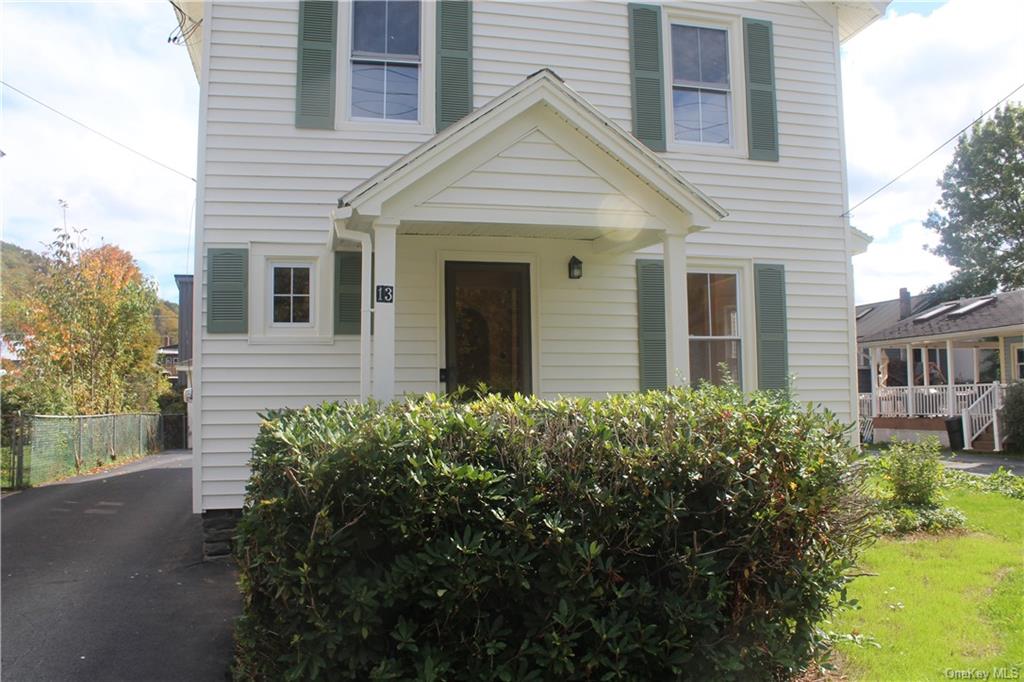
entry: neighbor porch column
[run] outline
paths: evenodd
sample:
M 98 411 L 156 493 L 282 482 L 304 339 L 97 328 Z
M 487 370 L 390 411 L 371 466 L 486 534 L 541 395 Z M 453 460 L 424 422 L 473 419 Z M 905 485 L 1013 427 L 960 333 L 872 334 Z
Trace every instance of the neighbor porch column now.
M 907 344 L 905 348 L 907 358 L 906 363 L 906 374 L 907 396 L 908 416 L 912 417 L 915 416 L 914 376 L 913 375 L 913 349 L 912 344 Z
M 398 296 L 395 286 L 396 264 L 396 237 L 398 221 L 379 219 L 373 225 L 375 249 L 373 305 L 374 311 L 374 321 L 372 345 L 373 349 L 373 397 L 382 401 L 391 401 L 395 396 L 395 301 Z
M 999 374 L 998 379 L 1001 384 L 1009 384 L 1011 380 L 1011 374 L 1009 364 L 1009 359 L 1005 351 L 1007 346 L 1005 336 L 997 337 L 998 346 L 997 351 L 999 363 Z
M 668 385 L 689 385 L 690 377 L 688 319 L 688 307 L 686 283 L 687 272 L 685 235 L 679 235 L 666 233 L 663 240 L 666 318 L 666 355 L 668 376 L 667 381 Z
M 878 373 L 878 348 L 869 348 L 869 352 L 871 395 L 871 416 L 875 417 L 879 416 L 879 396 Z
M 948 401 L 948 410 L 947 414 L 950 416 L 957 416 L 955 393 L 955 373 L 954 350 L 953 340 L 949 338 L 946 342 L 947 360 L 947 379 Z

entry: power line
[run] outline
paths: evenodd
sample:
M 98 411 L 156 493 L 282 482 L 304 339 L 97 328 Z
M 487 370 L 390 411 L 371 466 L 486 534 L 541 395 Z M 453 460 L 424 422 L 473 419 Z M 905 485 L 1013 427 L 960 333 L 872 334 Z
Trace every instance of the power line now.
M 1009 93 L 998 101 L 974 120 L 904 171 L 894 178 L 870 194 L 855 205 L 843 213 L 840 217 L 847 217 L 855 210 L 874 197 L 901 179 L 907 174 L 912 171 L 966 131 L 981 120 L 1018 91 L 1024 88 L 1024 83 L 1021 83 Z
M 196 179 L 133 148 L 79 121 L 19 89 L 0 79 L 1 84 L 30 100 L 87 130 L 113 143 L 134 154 L 143 158 L 195 183 Z

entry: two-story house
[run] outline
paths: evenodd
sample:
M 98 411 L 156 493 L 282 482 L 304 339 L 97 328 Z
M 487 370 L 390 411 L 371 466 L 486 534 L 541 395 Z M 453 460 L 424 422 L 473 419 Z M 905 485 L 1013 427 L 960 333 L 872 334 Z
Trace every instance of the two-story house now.
M 723 379 L 722 368 L 745 389 L 786 388 L 852 422 L 857 404 L 851 256 L 866 247 L 866 238 L 848 225 L 839 53 L 842 42 L 882 14 L 886 2 L 667 2 L 660 5 L 611 2 L 531 2 L 371 0 L 269 3 L 216 1 L 179 3 L 200 85 L 193 397 L 195 512 L 241 507 L 250 451 L 262 410 L 337 400 L 378 399 L 485 384 L 500 392 L 593 396 Z

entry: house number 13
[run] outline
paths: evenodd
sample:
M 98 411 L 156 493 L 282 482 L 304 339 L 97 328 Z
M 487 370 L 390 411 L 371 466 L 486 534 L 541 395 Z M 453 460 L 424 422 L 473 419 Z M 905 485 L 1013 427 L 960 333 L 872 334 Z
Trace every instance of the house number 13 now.
M 376 285 L 376 303 L 393 303 L 394 299 L 394 286 L 390 285 Z

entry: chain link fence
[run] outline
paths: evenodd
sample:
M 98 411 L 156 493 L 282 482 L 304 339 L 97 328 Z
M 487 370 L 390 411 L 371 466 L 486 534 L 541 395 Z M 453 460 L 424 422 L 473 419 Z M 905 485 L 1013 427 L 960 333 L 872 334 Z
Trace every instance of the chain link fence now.
M 187 424 L 186 415 L 163 415 L 156 413 L 129 413 L 121 414 L 64 416 L 40 415 L 3 415 L 0 431 L 0 460 L 3 487 L 22 487 L 42 483 L 82 472 L 129 457 L 157 452 L 164 449 L 185 447 Z

